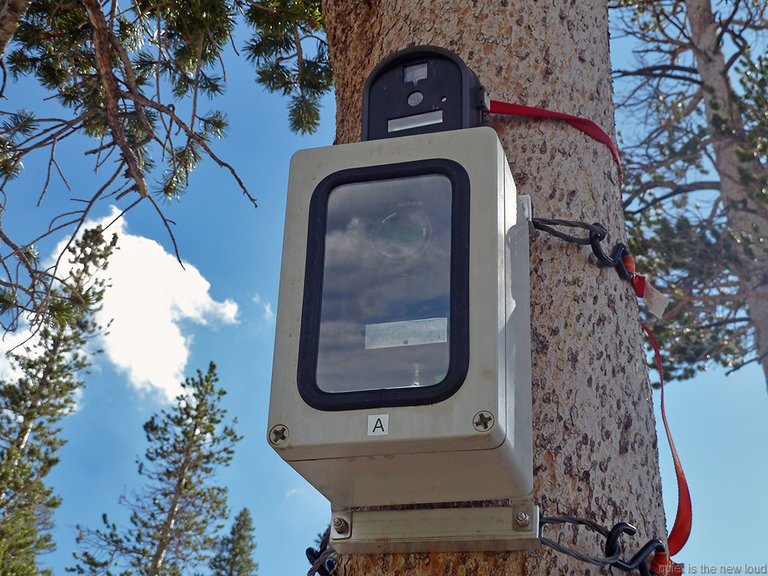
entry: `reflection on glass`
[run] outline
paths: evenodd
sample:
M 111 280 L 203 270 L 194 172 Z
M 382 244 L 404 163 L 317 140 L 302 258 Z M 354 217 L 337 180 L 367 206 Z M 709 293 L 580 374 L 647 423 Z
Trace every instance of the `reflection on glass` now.
M 438 173 L 420 176 L 346 184 L 336 187 L 328 197 L 321 312 L 316 375 L 318 388 L 325 392 L 344 392 L 434 385 L 444 379 L 449 367 L 449 352 L 452 189 L 449 178 Z

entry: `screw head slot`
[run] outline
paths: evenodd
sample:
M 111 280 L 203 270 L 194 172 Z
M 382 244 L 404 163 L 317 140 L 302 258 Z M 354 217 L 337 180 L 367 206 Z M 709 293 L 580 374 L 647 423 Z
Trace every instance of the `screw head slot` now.
M 269 433 L 269 442 L 275 445 L 279 445 L 284 443 L 288 440 L 289 432 L 287 426 L 280 424 L 273 426 Z
M 486 432 L 492 428 L 495 422 L 493 414 L 491 412 L 483 410 L 477 413 L 473 418 L 473 425 L 475 429 L 481 432 Z

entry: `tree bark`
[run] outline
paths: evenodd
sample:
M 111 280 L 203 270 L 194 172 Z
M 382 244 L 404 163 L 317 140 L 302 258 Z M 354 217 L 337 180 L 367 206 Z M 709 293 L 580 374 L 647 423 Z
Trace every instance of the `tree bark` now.
M 7 0 L 0 11 L 0 60 L 4 59 L 7 49 L 21 22 L 24 18 L 33 0 Z
M 631 557 L 649 538 L 665 536 L 654 420 L 636 299 L 628 282 L 621 281 L 614 270 L 599 268 L 589 250 L 542 235 L 531 243 L 532 337 L 535 500 L 545 515 L 569 514 L 586 517 L 608 526 L 624 520 L 638 527 L 636 538 L 624 538 L 625 554 Z M 324 19 L 335 76 L 337 112 L 337 143 L 359 141 L 362 85 L 373 67 L 392 52 L 412 45 L 433 44 L 455 51 L 473 69 L 494 99 L 551 109 L 592 119 L 610 133 L 614 132 L 607 7 L 603 0 L 486 0 L 433 2 L 429 0 L 323 0 Z M 559 121 L 489 117 L 505 148 L 520 194 L 530 194 L 538 216 L 601 222 L 610 230 L 607 249 L 625 237 L 618 172 L 608 148 Z M 521 553 L 474 553 L 346 556 L 340 559 L 340 575 L 406 575 L 589 574 L 589 565 L 546 549 Z M 563 543 L 600 556 L 600 543 L 585 530 L 562 530 Z M 545 534 L 557 541 L 561 531 L 547 527 Z
M 721 179 L 720 194 L 726 208 L 728 227 L 732 237 L 734 260 L 729 263 L 740 284 L 740 291 L 745 297 L 750 318 L 755 330 L 756 351 L 768 383 L 768 249 L 764 246 L 768 233 L 768 207 L 756 201 L 743 181 L 740 171 L 746 171 L 757 176 L 766 170 L 758 162 L 746 163 L 739 158 L 738 150 L 746 147 L 746 132 L 743 119 L 734 98 L 725 58 L 719 43 L 719 27 L 716 23 L 710 0 L 686 0 L 687 15 L 698 74 L 707 90 L 705 101 L 707 122 L 711 130 L 720 125 L 713 145 L 715 167 Z M 740 244 L 750 240 L 754 254 L 746 254 Z
M 171 497 L 166 516 L 159 530 L 155 544 L 155 548 L 147 572 L 148 576 L 156 576 L 161 573 L 168 548 L 174 538 L 174 531 L 182 499 L 183 485 L 189 481 L 188 475 L 193 465 L 193 461 L 197 458 L 195 442 L 198 435 L 196 430 L 192 437 L 186 442 L 183 452 L 184 456 L 179 471 L 173 475 L 177 478 Z

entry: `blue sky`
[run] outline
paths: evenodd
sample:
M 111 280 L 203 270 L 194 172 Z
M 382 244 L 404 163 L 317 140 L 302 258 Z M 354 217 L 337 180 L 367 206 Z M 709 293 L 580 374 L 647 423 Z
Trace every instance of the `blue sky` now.
M 175 263 L 170 239 L 153 211 L 142 205 L 116 226 L 121 236 L 120 251 L 111 267 L 116 287 L 106 295 L 105 312 L 116 318 L 108 336 L 99 343 L 106 351 L 97 358 L 75 414 L 65 419 L 63 435 L 70 441 L 61 452 L 61 463 L 48 478 L 64 501 L 56 515 L 58 550 L 43 559 L 59 575 L 71 564 L 76 523 L 98 528 L 103 511 L 119 522 L 127 522 L 127 513 L 117 505 L 118 498 L 138 486 L 135 461 L 146 449 L 141 424 L 165 405 L 182 378 L 216 361 L 221 381 L 229 392 L 225 402 L 244 436 L 231 467 L 221 472 L 219 481 L 229 486 L 232 514 L 247 505 L 253 515 L 258 545 L 255 555 L 261 576 L 305 573 L 308 567 L 303 550 L 329 522 L 329 504 L 266 446 L 265 434 L 289 159 L 297 149 L 332 144 L 334 129 L 333 100 L 325 101 L 321 128 L 315 136 L 301 137 L 289 133 L 285 99 L 264 93 L 255 83 L 249 66 L 229 60 L 227 92 L 215 106 L 226 111 L 230 122 L 229 138 L 214 145 L 217 154 L 231 162 L 260 204 L 255 210 L 227 172 L 208 162 L 196 170 L 184 199 L 166 207 L 186 269 Z M 765 442 L 768 437 L 768 392 L 761 372 L 753 365 L 727 378 L 719 369 L 668 387 L 668 415 L 688 477 L 694 504 L 694 526 L 690 541 L 677 558 L 691 566 L 768 564 L 762 521 L 768 514 L 768 500 L 764 487 L 768 469 Z M 3 223 L 21 235 L 65 207 L 81 187 L 85 195 L 94 181 L 92 160 L 83 160 L 80 145 L 61 147 L 58 158 L 74 191 L 70 192 L 55 178 L 41 208 L 34 208 L 47 157 L 28 162 L 26 175 L 10 187 L 9 208 Z M 675 481 L 662 429 L 659 434 L 665 505 L 670 523 L 677 505 Z M 9 85 L 1 109 L 16 109 L 39 95 L 33 84 Z M 105 201 L 94 214 L 95 221 L 109 217 L 115 208 Z M 55 242 L 41 244 L 41 254 L 52 253 Z M 642 531 L 633 544 L 653 536 Z M 609 525 L 618 519 L 596 519 Z

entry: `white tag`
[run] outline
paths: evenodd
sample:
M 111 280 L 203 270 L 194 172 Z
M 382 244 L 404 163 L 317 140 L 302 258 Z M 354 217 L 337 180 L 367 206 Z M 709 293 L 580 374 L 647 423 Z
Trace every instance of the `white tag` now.
M 645 293 L 643 298 L 651 313 L 658 318 L 661 319 L 667 306 L 669 303 L 669 298 L 654 287 L 650 281 L 646 280 L 645 289 Z

